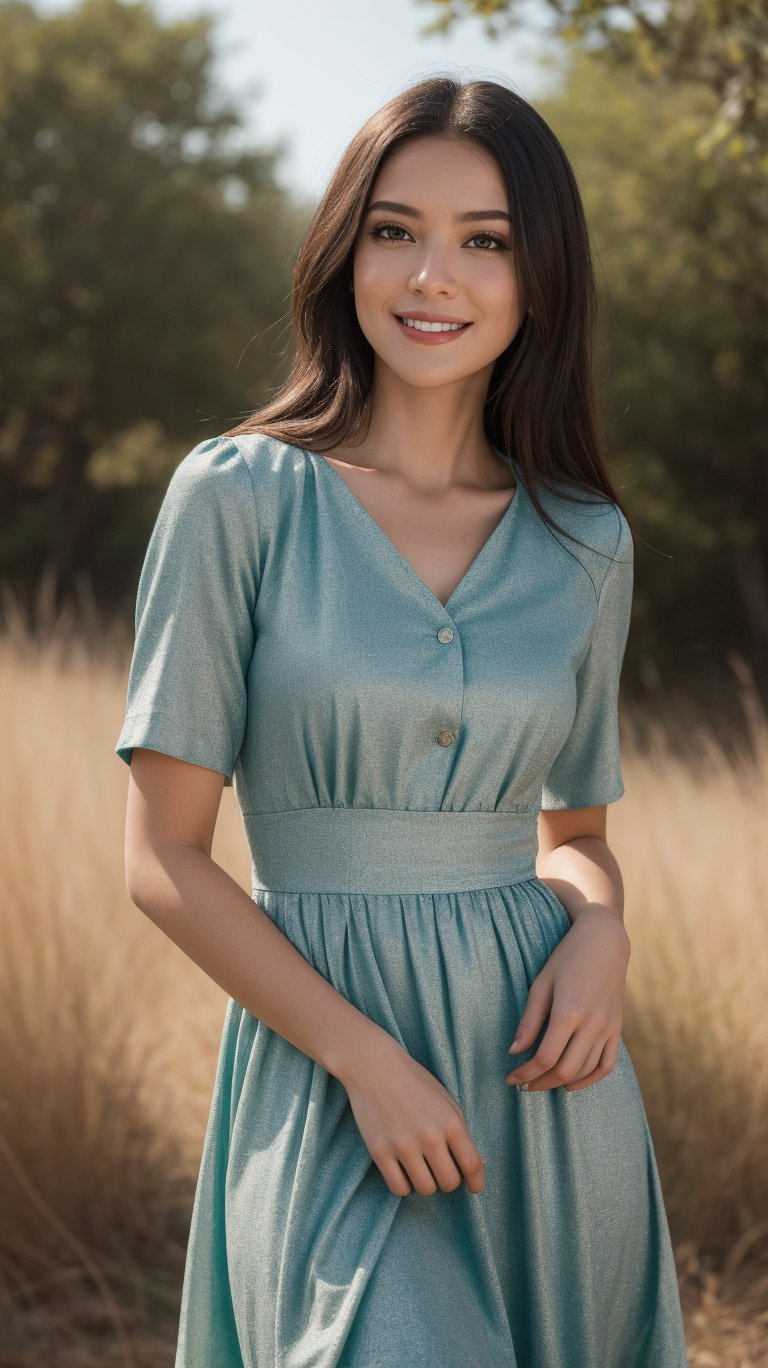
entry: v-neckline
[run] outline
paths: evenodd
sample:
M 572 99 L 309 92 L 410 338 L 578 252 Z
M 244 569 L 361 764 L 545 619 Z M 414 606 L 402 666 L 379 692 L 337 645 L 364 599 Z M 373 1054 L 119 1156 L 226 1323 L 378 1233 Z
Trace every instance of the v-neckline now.
M 497 447 L 493 446 L 495 452 L 505 464 L 511 465 L 516 481 L 515 491 L 502 517 L 483 544 L 445 603 L 437 596 L 349 486 L 336 468 L 321 454 L 302 447 L 298 449 L 314 459 L 330 472 L 362 516 L 366 524 L 370 526 L 406 571 L 413 582 L 418 585 L 443 614 L 451 615 L 451 609 L 455 601 L 466 587 L 468 582 L 478 571 L 480 563 L 488 557 L 490 550 L 500 539 L 508 524 L 512 521 L 520 501 L 520 495 L 523 485 L 518 464 L 513 457 L 504 455 Z

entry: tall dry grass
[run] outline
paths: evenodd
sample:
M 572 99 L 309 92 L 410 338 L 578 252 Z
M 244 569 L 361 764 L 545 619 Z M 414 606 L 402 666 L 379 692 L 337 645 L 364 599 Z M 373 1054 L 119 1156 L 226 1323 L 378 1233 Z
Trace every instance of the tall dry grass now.
M 5 1215 L 0 1232 L 0 1366 L 20 1368 L 99 1368 L 172 1365 L 186 1237 L 226 1000 L 222 992 L 128 901 L 123 879 L 123 831 L 128 770 L 113 753 L 124 709 L 128 642 L 92 619 L 42 613 L 31 631 L 6 588 L 0 642 L 0 713 L 5 721 L 0 772 L 0 911 L 3 952 L 0 968 L 0 1207 Z M 701 1368 L 751 1368 L 768 1363 L 768 1128 L 766 870 L 768 720 L 744 668 L 735 680 L 747 723 L 742 755 L 727 754 L 713 725 L 698 729 L 687 757 L 669 745 L 663 718 L 623 717 L 626 796 L 609 810 L 609 838 L 622 867 L 626 892 L 625 918 L 632 942 L 624 1036 L 639 1078 L 655 1144 L 680 1274 L 692 1365 Z M 212 856 L 249 888 L 248 854 L 234 795 L 224 791 Z

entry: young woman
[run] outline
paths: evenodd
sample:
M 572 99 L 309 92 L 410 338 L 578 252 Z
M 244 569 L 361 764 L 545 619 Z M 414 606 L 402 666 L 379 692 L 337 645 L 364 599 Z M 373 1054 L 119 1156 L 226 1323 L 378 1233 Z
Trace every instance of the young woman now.
M 294 269 L 294 369 L 273 399 L 227 434 L 202 441 L 182 461 L 168 485 L 142 568 L 126 714 L 116 751 L 130 766 L 125 872 L 131 899 L 229 994 L 188 1246 L 176 1367 L 194 1368 L 684 1368 L 688 1364 L 670 1236 L 643 1101 L 620 1030 L 629 954 L 620 869 L 606 841 L 606 806 L 623 795 L 616 701 L 632 602 L 633 537 L 608 472 L 590 371 L 595 288 L 580 193 L 562 147 L 535 109 L 501 83 L 430 78 L 405 91 L 367 121 L 343 156 L 312 221 Z M 232 777 L 253 861 L 250 897 L 209 856 L 222 785 Z

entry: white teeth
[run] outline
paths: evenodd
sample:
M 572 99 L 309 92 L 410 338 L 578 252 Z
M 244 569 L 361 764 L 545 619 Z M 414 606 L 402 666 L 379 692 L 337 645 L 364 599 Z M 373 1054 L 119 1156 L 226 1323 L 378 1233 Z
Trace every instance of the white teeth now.
M 425 331 L 454 331 L 462 329 L 467 324 L 455 324 L 433 323 L 405 318 L 400 319 L 406 326 Z

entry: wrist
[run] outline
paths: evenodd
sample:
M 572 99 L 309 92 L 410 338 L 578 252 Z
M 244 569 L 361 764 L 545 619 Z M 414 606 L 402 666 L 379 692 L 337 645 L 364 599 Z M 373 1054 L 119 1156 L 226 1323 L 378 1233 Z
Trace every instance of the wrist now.
M 584 924 L 593 923 L 603 928 L 612 927 L 621 939 L 626 942 L 627 948 L 631 948 L 630 940 L 621 914 L 617 909 L 606 904 L 592 903 L 586 903 L 576 914 L 573 919 L 573 925 L 580 921 Z
M 332 1056 L 325 1065 L 326 1069 L 346 1087 L 350 1087 L 362 1081 L 374 1070 L 387 1064 L 395 1051 L 402 1053 L 402 1047 L 392 1035 L 361 1013 L 361 1025 L 348 1033 L 348 1039 L 334 1048 Z

